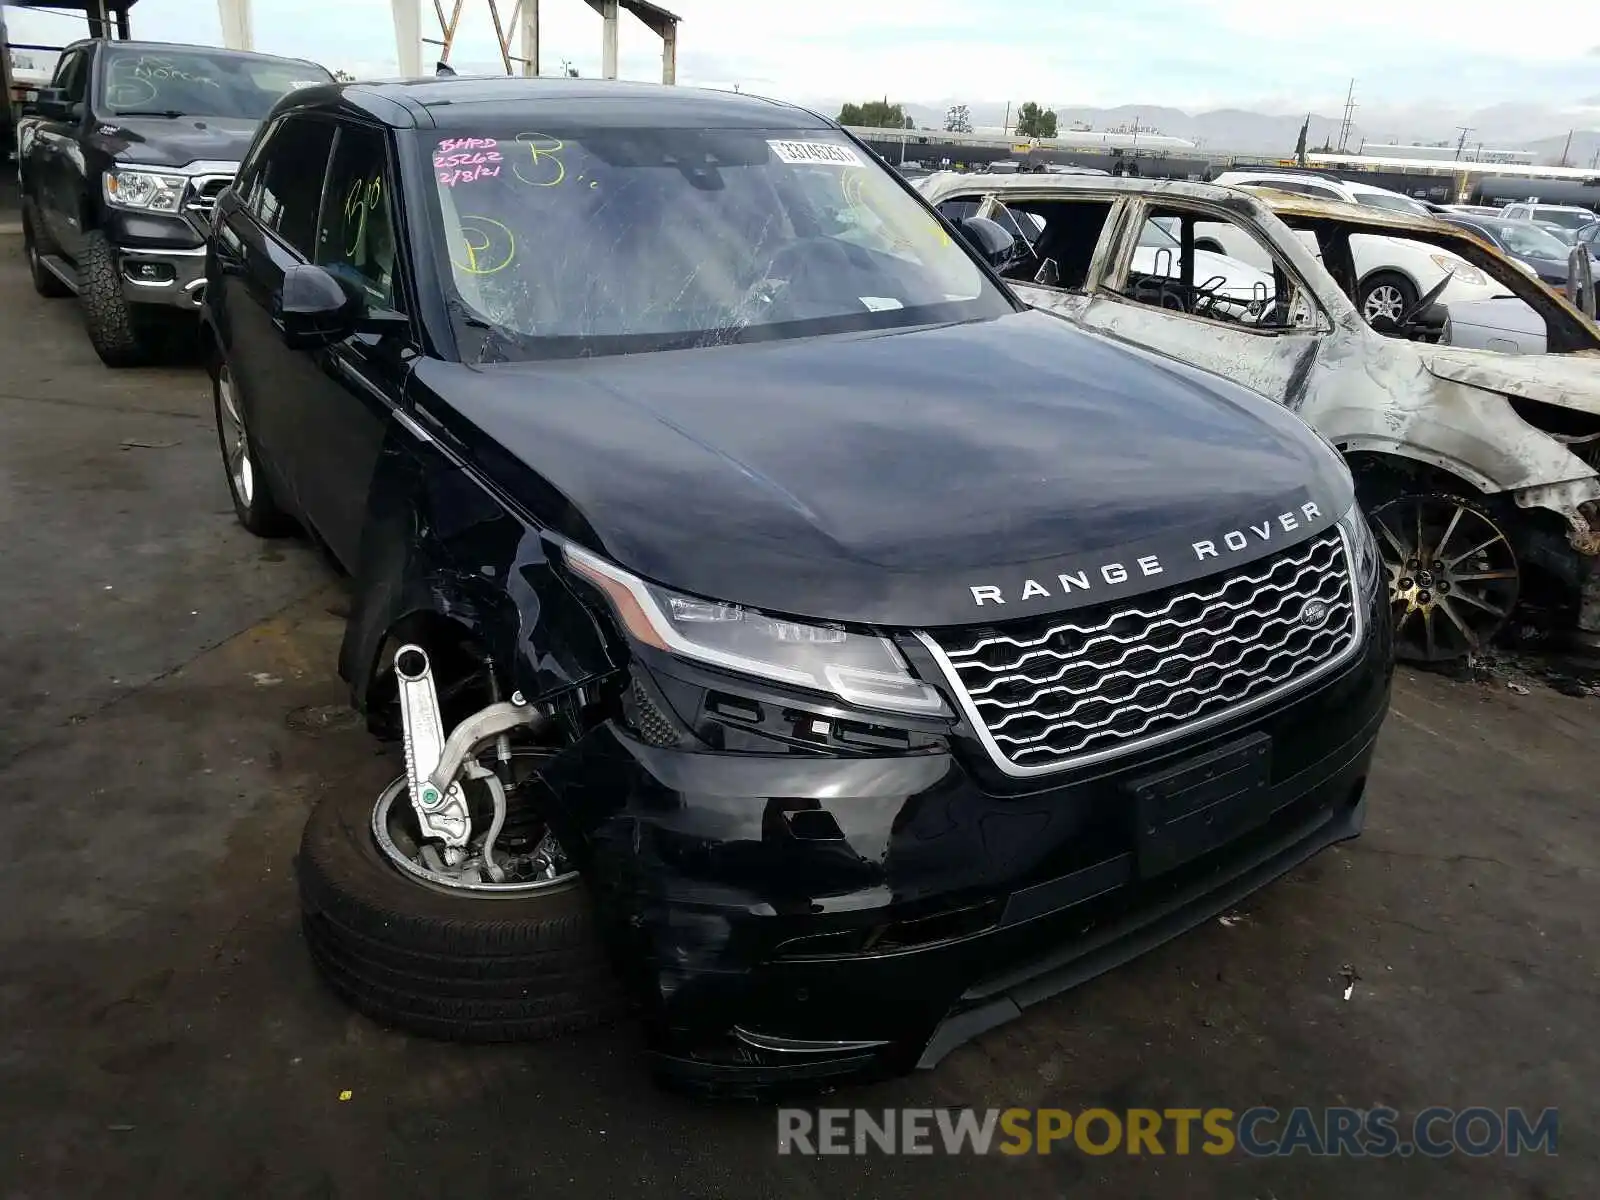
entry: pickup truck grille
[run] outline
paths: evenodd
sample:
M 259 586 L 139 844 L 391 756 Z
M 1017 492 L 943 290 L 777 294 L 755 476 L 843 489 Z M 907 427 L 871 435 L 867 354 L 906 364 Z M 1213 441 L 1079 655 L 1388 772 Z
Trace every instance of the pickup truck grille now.
M 203 226 L 209 228 L 217 201 L 221 195 L 233 182 L 234 175 L 217 174 L 197 176 L 190 181 L 184 207 L 186 211 L 193 214 Z
M 1001 768 L 1014 775 L 1036 774 L 1099 761 L 1215 723 L 1309 682 L 1345 659 L 1359 641 L 1361 618 L 1352 588 L 1348 551 L 1336 528 L 1273 556 L 1220 575 L 1132 599 L 984 627 L 940 630 L 923 639 L 939 648 L 964 708 Z

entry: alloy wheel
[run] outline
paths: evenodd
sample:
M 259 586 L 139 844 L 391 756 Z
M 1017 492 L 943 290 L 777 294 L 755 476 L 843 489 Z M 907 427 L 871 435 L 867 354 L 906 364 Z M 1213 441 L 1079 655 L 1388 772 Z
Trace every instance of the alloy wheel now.
M 1398 323 L 1405 310 L 1405 301 L 1398 287 L 1390 284 L 1378 284 L 1368 293 L 1363 304 L 1363 316 L 1369 324 L 1376 318 L 1384 317 Z
M 1482 651 L 1507 622 L 1517 602 L 1521 574 L 1514 549 L 1498 523 L 1479 506 L 1454 495 L 1431 494 L 1402 496 L 1378 507 L 1369 515 L 1388 575 L 1397 658 L 1438 663 Z
M 241 503 L 247 508 L 252 504 L 254 493 L 254 471 L 245 421 L 231 382 L 231 375 L 225 364 L 218 368 L 217 384 L 219 400 L 219 410 L 223 424 L 222 436 L 226 465 L 230 481 Z

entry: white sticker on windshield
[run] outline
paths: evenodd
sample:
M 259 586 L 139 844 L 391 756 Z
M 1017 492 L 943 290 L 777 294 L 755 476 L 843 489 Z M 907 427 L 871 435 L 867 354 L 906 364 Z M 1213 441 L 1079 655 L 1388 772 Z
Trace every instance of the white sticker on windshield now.
M 854 150 L 849 147 L 831 143 L 826 143 L 779 140 L 769 140 L 768 144 L 780 161 L 788 164 L 805 165 L 823 165 L 841 167 L 860 167 L 865 165 Z
M 885 311 L 899 309 L 904 307 L 901 301 L 893 297 L 861 296 L 858 300 L 870 311 Z
M 295 80 L 290 82 L 289 87 L 290 91 L 306 88 L 321 86 L 324 81 L 312 80 Z

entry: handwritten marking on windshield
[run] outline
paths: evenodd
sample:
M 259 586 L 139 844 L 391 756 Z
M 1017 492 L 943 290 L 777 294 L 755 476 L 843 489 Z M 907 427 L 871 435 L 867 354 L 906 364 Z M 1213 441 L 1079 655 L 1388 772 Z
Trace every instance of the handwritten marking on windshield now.
M 528 151 L 530 158 L 525 175 L 521 152 L 513 159 L 512 168 L 517 178 L 529 186 L 542 187 L 552 187 L 561 183 L 566 177 L 566 170 L 560 155 L 565 147 L 561 140 L 541 133 L 525 132 L 517 134 L 516 142 Z
M 460 216 L 459 243 L 452 245 L 451 260 L 453 266 L 464 274 L 480 276 L 494 274 L 509 265 L 515 257 L 516 249 L 514 233 L 505 224 L 487 217 L 472 215 Z
M 441 186 L 450 187 L 498 176 L 503 158 L 495 138 L 446 138 L 438 143 L 432 158 L 438 182 Z
M 347 193 L 344 209 L 345 229 L 349 240 L 343 251 L 347 257 L 353 257 L 363 243 L 368 217 L 378 206 L 382 197 L 382 181 L 378 176 L 367 179 L 356 179 Z

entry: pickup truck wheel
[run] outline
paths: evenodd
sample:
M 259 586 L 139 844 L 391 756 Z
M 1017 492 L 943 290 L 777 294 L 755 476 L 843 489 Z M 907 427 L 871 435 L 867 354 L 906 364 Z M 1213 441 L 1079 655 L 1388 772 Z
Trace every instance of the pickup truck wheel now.
M 103 231 L 91 230 L 85 234 L 79 266 L 80 302 L 89 339 L 101 361 L 112 368 L 144 365 L 151 357 L 151 319 L 124 298 L 113 248 Z
M 1477 502 L 1449 493 L 1403 494 L 1373 509 L 1369 517 L 1389 580 L 1396 658 L 1422 662 L 1446 662 L 1485 650 L 1511 617 L 1520 593 L 1520 565 L 1510 540 L 1493 513 Z
M 1408 279 L 1394 272 L 1379 271 L 1370 276 L 1360 284 L 1357 306 L 1363 317 L 1370 325 L 1375 318 L 1384 318 L 1397 323 L 1401 316 L 1418 300 L 1418 291 Z
M 284 536 L 294 531 L 294 523 L 277 504 L 271 492 L 268 476 L 262 468 L 258 448 L 250 438 L 241 402 L 235 389 L 227 361 L 218 360 L 212 370 L 214 405 L 220 447 L 229 489 L 237 519 L 246 530 L 260 537 Z
M 42 264 L 41 255 L 50 251 L 48 247 L 41 249 L 29 205 L 25 202 L 23 208 L 22 219 L 24 248 L 33 285 L 39 295 L 46 298 L 62 298 L 72 295 L 71 290 Z
M 475 892 L 435 886 L 400 868 L 378 842 L 377 829 L 389 803 L 410 807 L 403 778 L 384 791 L 376 811 L 370 795 L 330 794 L 314 808 L 306 825 L 297 864 L 305 936 L 312 959 L 334 991 L 362 1013 L 386 1025 L 445 1040 L 487 1042 L 543 1039 L 606 1021 L 622 1011 L 621 993 L 602 949 L 585 889 L 576 874 L 563 874 L 544 887 Z

